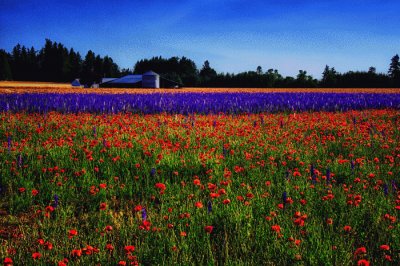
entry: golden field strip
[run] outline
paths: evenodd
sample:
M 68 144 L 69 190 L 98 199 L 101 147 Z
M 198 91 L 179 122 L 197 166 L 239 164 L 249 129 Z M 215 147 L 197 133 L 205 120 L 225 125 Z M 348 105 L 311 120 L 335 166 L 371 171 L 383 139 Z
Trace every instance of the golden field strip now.
M 189 92 L 198 93 L 220 93 L 235 92 L 258 93 L 287 92 L 306 92 L 335 93 L 391 93 L 396 94 L 400 93 L 400 88 L 177 88 L 179 89 L 165 88 L 156 89 L 148 88 L 81 88 L 73 87 L 67 83 L 32 82 L 0 81 L 0 94 L 38 93 L 90 93 L 113 94 L 132 94 L 155 93 L 185 93 Z

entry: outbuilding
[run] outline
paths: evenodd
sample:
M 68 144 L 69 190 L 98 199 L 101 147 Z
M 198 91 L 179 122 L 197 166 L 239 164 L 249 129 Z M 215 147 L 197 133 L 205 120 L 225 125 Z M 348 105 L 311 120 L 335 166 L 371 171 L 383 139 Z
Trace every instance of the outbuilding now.
M 71 86 L 76 87 L 80 87 L 81 85 L 79 79 L 74 79 L 76 80 L 72 81 Z
M 123 77 L 119 78 L 103 78 L 102 83 L 99 84 L 100 87 L 113 88 L 160 88 L 160 75 L 152 71 L 147 71 L 149 72 L 146 72 L 142 75 L 127 75 Z

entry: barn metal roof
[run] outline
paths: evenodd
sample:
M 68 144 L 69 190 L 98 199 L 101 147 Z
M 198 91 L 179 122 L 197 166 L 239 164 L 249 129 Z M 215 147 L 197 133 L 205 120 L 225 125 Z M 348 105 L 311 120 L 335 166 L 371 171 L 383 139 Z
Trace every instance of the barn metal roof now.
M 102 83 L 104 83 L 109 82 L 118 78 L 102 78 L 101 84 Z
M 109 81 L 106 83 L 113 84 L 119 83 L 126 84 L 130 84 L 137 83 L 142 81 L 142 75 L 126 75 L 126 76 Z

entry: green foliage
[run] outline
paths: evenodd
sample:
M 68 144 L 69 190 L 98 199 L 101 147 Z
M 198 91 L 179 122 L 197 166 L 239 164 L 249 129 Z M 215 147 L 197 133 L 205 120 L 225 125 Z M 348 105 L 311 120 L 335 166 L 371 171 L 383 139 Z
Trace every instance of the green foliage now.
M 4 50 L 0 50 L 0 80 L 12 80 L 12 76 L 11 69 L 9 62 L 9 59 L 7 54 Z

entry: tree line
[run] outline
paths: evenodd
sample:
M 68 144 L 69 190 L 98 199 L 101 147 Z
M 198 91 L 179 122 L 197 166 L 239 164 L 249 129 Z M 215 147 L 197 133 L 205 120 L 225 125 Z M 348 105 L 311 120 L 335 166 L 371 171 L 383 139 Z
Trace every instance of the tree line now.
M 0 80 L 37 81 L 62 82 L 70 82 L 79 77 L 82 84 L 99 83 L 103 77 L 119 77 L 129 74 L 142 74 L 149 70 L 155 71 L 165 79 L 174 81 L 186 87 L 301 87 L 307 88 L 318 87 L 400 87 L 400 67 L 399 58 L 397 54 L 391 58 L 387 73 L 377 73 L 375 67 L 371 67 L 366 71 L 350 71 L 343 73 L 337 72 L 334 67 L 325 66 L 320 80 L 314 78 L 304 70 L 300 70 L 296 77 L 282 76 L 277 69 L 271 68 L 264 72 L 260 65 L 253 71 L 248 71 L 235 74 L 231 73 L 218 73 L 211 66 L 207 59 L 199 70 L 194 61 L 185 57 L 178 57 L 164 58 L 160 56 L 137 61 L 132 70 L 128 69 L 122 69 L 108 56 L 102 57 L 89 50 L 84 58 L 72 48 L 68 49 L 62 44 L 46 39 L 44 47 L 37 51 L 34 47 L 29 48 L 17 44 L 10 53 L 0 49 Z
M 80 78 L 82 83 L 91 83 L 100 81 L 102 77 L 110 77 L 119 76 L 122 74 L 117 64 L 113 62 L 112 58 L 108 56 L 102 57 L 89 50 L 84 58 L 72 48 L 68 49 L 62 44 L 46 39 L 44 47 L 37 51 L 34 47 L 29 48 L 17 44 L 9 54 L 4 50 L 0 50 L 0 80 L 35 81 L 62 82 L 70 82 L 76 78 Z

